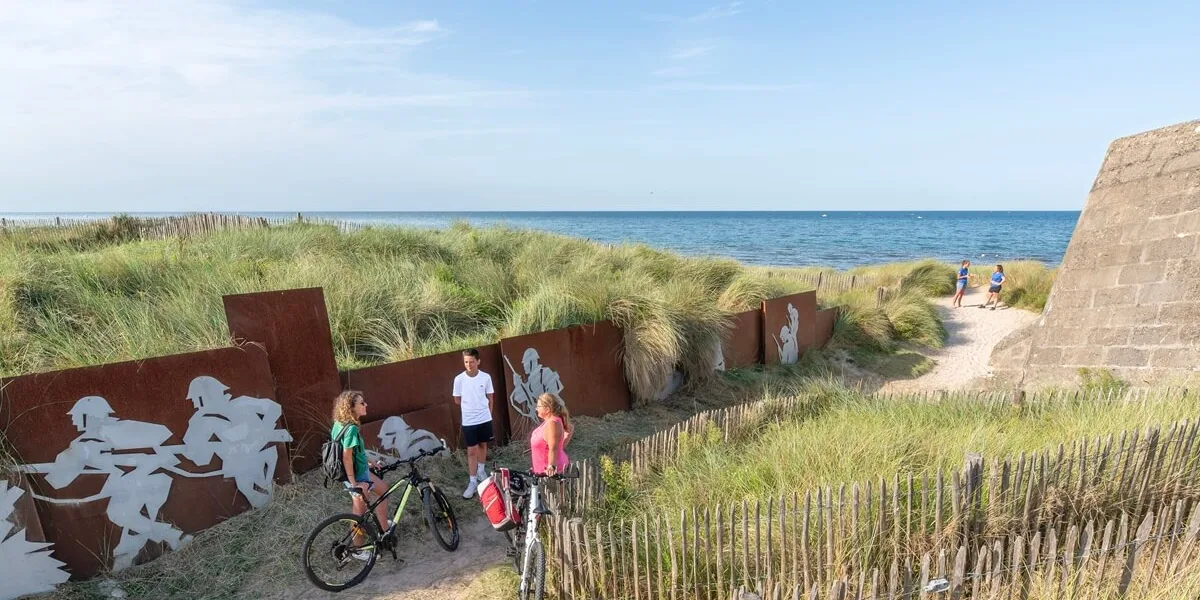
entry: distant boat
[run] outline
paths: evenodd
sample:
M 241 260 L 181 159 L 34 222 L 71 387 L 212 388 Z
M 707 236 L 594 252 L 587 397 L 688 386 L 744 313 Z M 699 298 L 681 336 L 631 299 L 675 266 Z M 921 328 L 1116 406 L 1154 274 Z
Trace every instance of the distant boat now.
M 822 214 L 821 217 L 827 217 L 827 214 Z

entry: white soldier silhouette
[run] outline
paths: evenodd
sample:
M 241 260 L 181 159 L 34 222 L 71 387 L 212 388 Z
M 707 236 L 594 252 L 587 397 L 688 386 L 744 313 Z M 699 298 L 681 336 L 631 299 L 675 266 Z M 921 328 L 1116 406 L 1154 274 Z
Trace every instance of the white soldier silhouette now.
M 775 340 L 779 354 L 780 362 L 784 364 L 794 364 L 798 359 L 799 355 L 797 337 L 799 323 L 798 310 L 789 302 L 787 308 L 789 316 L 789 324 L 782 327 L 780 331 L 780 337 Z
M 221 474 L 226 478 L 233 478 L 238 489 L 256 509 L 269 501 L 273 493 L 273 478 L 279 453 L 274 443 L 291 441 L 291 435 L 284 429 L 276 429 L 276 424 L 282 413 L 280 405 L 272 400 L 242 396 L 231 398 L 227 386 L 211 376 L 198 376 L 190 382 L 187 398 L 192 401 L 196 412 L 189 421 L 187 430 L 183 437 L 183 456 L 200 466 L 208 465 L 215 455 L 223 461 L 220 471 L 203 475 Z
M 715 343 L 714 370 L 719 371 L 726 371 L 725 359 L 723 353 L 723 343 L 719 338 Z
M 100 396 L 88 396 L 78 400 L 69 413 L 80 435 L 52 463 L 21 466 L 23 471 L 45 474 L 46 482 L 56 489 L 62 489 L 83 475 L 106 475 L 107 479 L 98 494 L 81 499 L 60 499 L 34 495 L 38 499 L 48 503 L 72 505 L 108 499 L 106 515 L 111 522 L 122 529 L 116 545 L 112 550 L 114 571 L 129 567 L 147 542 L 163 542 L 174 550 L 191 538 L 171 524 L 157 521 L 157 515 L 169 496 L 173 477 L 156 471 L 163 469 L 187 475 L 175 468 L 179 461 L 172 451 L 178 449 L 161 446 L 173 435 L 164 425 L 115 418 L 108 402 Z M 144 450 L 138 453 L 128 451 Z
M 563 387 L 558 373 L 540 363 L 540 357 L 535 348 L 528 348 L 523 352 L 522 363 L 526 376 L 522 378 L 505 356 L 505 361 L 512 372 L 513 384 L 513 390 L 509 397 L 511 405 L 522 415 L 536 422 L 538 419 L 536 410 L 537 398 L 544 393 L 548 393 L 555 397 L 560 403 L 565 405 L 560 395 Z
M 426 430 L 416 429 L 408 425 L 402 417 L 393 416 L 387 418 L 382 425 L 379 433 L 380 447 L 393 457 L 401 459 L 407 459 L 417 455 L 421 450 L 432 451 L 441 447 L 442 443 L 434 434 Z M 368 450 L 369 457 L 377 461 L 385 458 L 382 453 Z
M 70 574 L 62 569 L 65 564 L 51 556 L 49 549 L 53 544 L 29 541 L 24 529 L 12 532 L 16 525 L 9 518 L 14 514 L 16 503 L 25 492 L 21 487 L 9 487 L 7 481 L 0 479 L 0 583 L 0 600 L 7 600 L 29 595 L 53 591 L 56 586 L 67 581 Z

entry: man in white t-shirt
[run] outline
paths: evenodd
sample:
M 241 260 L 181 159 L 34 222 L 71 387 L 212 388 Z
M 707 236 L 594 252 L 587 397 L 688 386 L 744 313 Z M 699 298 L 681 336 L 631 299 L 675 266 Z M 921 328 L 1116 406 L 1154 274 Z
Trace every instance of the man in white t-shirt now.
M 465 371 L 456 376 L 453 385 L 454 402 L 460 406 L 461 412 L 462 433 L 467 447 L 469 480 L 468 485 L 463 494 L 463 498 L 470 498 L 475 494 L 479 481 L 487 476 L 484 466 L 487 446 L 493 439 L 492 416 L 492 406 L 494 395 L 492 380 L 488 374 L 479 370 L 479 353 L 475 348 L 463 350 L 463 360 Z

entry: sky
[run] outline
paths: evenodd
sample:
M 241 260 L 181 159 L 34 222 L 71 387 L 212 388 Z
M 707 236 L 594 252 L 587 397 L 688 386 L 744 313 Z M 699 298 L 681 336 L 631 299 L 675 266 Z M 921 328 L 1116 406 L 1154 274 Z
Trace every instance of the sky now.
M 393 0 L 0 0 L 0 212 L 94 211 L 861 210 L 1078 210 L 1082 207 L 1110 141 L 1119 137 L 1200 117 L 1200 3 L 1193 2 L 878 2 L 703 1 Z

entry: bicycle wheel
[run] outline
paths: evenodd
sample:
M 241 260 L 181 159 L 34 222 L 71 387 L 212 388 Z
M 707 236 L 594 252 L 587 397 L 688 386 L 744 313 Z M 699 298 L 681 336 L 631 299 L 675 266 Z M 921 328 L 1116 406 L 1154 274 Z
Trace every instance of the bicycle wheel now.
M 305 541 L 302 548 L 302 563 L 307 578 L 320 589 L 332 592 L 339 592 L 361 583 L 367 576 L 375 564 L 378 554 L 378 534 L 366 518 L 346 513 L 331 516 L 316 526 Z M 355 544 L 356 534 L 361 536 L 361 543 Z
M 440 490 L 431 486 L 422 489 L 422 496 L 427 524 L 439 545 L 446 551 L 453 551 L 457 549 L 460 539 L 459 527 L 452 508 L 450 504 Z
M 522 587 L 520 591 L 520 600 L 543 600 L 545 584 L 545 555 L 541 540 L 534 540 L 529 549 L 528 563 L 529 567 L 528 572 L 522 575 Z
M 512 570 L 517 571 L 517 576 L 521 576 L 521 564 L 522 556 L 521 551 L 524 550 L 524 528 L 521 526 L 504 533 L 505 538 L 509 540 L 509 547 L 505 552 L 512 560 Z

